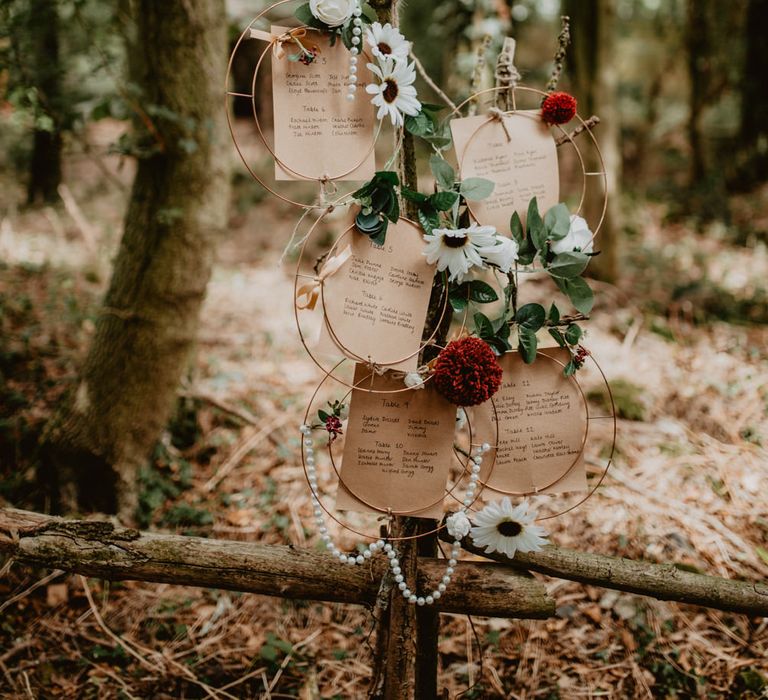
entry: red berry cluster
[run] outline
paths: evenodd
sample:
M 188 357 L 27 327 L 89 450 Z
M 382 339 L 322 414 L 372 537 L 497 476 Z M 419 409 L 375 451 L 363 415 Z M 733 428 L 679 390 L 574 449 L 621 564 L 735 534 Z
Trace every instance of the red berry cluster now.
M 576 352 L 572 357 L 572 361 L 575 367 L 579 369 L 583 366 L 584 362 L 589 355 L 590 354 L 588 350 L 582 346 L 578 344 Z
M 342 428 L 342 423 L 340 419 L 335 415 L 331 415 L 326 419 L 325 423 L 325 427 L 328 432 L 331 441 L 335 440 L 337 437 L 343 433 Z
M 577 114 L 577 100 L 571 95 L 565 92 L 555 92 L 548 95 L 542 102 L 541 111 L 542 120 L 549 125 L 558 125 L 567 123 Z
M 471 406 L 483 403 L 496 393 L 501 384 L 502 370 L 493 351 L 487 343 L 477 337 L 466 337 L 449 343 L 440 353 L 435 364 L 433 380 L 438 391 L 449 401 L 459 406 Z

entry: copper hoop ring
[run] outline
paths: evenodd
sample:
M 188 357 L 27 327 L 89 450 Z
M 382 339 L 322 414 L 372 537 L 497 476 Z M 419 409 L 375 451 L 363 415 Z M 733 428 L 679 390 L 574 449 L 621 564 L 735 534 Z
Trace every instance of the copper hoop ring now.
M 612 419 L 612 439 L 610 452 L 604 469 L 600 477 L 595 484 L 585 495 L 585 496 L 569 507 L 563 510 L 536 519 L 537 522 L 553 519 L 561 516 L 574 510 L 582 505 L 592 497 L 604 481 L 613 462 L 615 452 L 617 432 L 617 422 L 615 404 L 613 394 L 610 385 L 602 368 L 591 353 L 588 356 L 592 361 L 599 372 L 602 378 L 607 391 L 611 406 L 611 416 L 595 416 L 589 420 Z
M 317 493 L 310 486 L 310 490 L 316 497 L 321 508 L 330 518 L 344 529 L 363 538 L 375 540 L 379 539 L 380 535 L 370 535 L 354 528 L 341 521 L 324 504 Z M 446 525 L 442 523 L 428 531 L 411 536 L 393 537 L 387 538 L 392 542 L 413 540 L 440 532 Z M 321 388 L 329 378 L 334 379 L 331 373 L 325 375 L 313 392 L 304 414 L 304 425 L 308 421 L 312 406 Z M 301 444 L 301 451 L 302 467 L 307 484 L 309 485 L 309 478 L 307 470 L 303 438 Z M 332 465 L 341 485 L 348 489 L 341 478 L 333 460 Z M 393 516 L 399 514 L 387 509 L 381 513 L 385 515 Z M 357 499 L 374 510 L 381 510 L 374 506 L 361 499 Z M 446 489 L 446 493 L 452 493 L 461 481 L 457 481 L 450 490 Z M 336 370 L 338 366 L 347 361 L 347 358 L 342 358 L 332 370 Z M 472 503 L 478 501 L 482 488 L 476 495 Z M 348 396 L 355 387 L 353 385 L 347 393 Z M 408 511 L 413 513 L 426 508 L 421 507 L 416 511 Z M 445 492 L 440 501 L 445 499 Z M 357 498 L 351 490 L 350 492 L 353 496 Z M 468 425 L 470 420 L 466 417 Z
M 598 158 L 600 173 L 588 173 L 580 150 L 576 144 L 573 136 L 560 125 L 555 125 L 573 147 L 581 163 L 585 190 L 587 175 L 600 175 L 603 182 L 603 202 L 599 220 L 593 232 L 591 241 L 594 241 L 605 220 L 608 202 L 608 184 L 603 155 L 596 138 L 591 129 L 586 127 L 586 122 L 577 113 L 575 117 L 589 136 Z M 485 94 L 494 94 L 501 91 L 512 91 L 513 108 L 509 113 L 514 113 L 518 111 L 516 105 L 516 91 L 519 90 L 546 97 L 549 93 L 533 88 L 519 85 L 511 87 L 495 87 L 483 89 L 472 94 L 454 108 L 445 120 L 455 115 L 461 116 L 461 110 L 472 101 Z M 584 192 L 579 207 L 580 212 L 584 199 Z
M 230 91 L 229 86 L 232 74 L 232 69 L 237 51 L 255 24 L 276 8 L 289 3 L 294 3 L 298 0 L 279 0 L 264 9 L 251 20 L 236 41 L 229 58 L 224 84 L 224 109 L 231 138 L 240 159 L 250 176 L 272 195 L 286 203 L 307 211 L 326 208 L 327 204 L 307 204 L 293 199 L 282 194 L 268 184 L 258 176 L 247 160 L 239 145 L 234 128 L 234 117 L 231 111 L 231 98 L 242 97 L 255 100 L 255 90 L 250 95 Z
M 257 61 L 252 78 L 251 91 L 251 100 L 253 117 L 260 139 L 278 165 L 283 169 L 302 180 L 318 182 L 342 180 L 361 166 L 374 150 L 382 129 L 382 123 L 379 119 L 372 143 L 359 162 L 339 175 L 318 178 L 306 175 L 295 170 L 286 165 L 277 155 L 274 149 L 270 146 L 262 129 L 256 107 L 256 83 L 260 69 L 265 57 L 269 53 L 276 42 L 276 38 L 269 42 Z M 300 29 L 306 29 L 320 33 L 318 29 L 304 25 L 300 25 Z
M 581 386 L 574 375 L 567 378 L 572 381 L 577 388 L 585 409 L 585 428 L 579 451 L 571 464 L 553 481 L 532 491 L 514 491 L 502 489 L 491 486 L 487 483 L 488 476 L 485 482 L 478 480 L 482 485 L 490 491 L 504 495 L 522 497 L 537 495 L 541 492 L 551 488 L 567 477 L 582 457 L 587 443 L 589 431 L 589 407 L 587 399 Z M 541 352 L 537 354 L 537 360 L 545 357 L 564 369 L 566 364 L 554 357 Z M 496 416 L 497 434 L 497 445 L 499 440 L 498 429 L 498 416 Z M 494 452 L 494 463 L 495 465 L 496 452 Z M 492 407 L 495 414 L 495 402 Z M 508 351 L 511 353 L 517 352 L 515 351 Z M 543 351 L 548 348 L 542 348 Z
M 294 315 L 301 344 L 313 362 L 326 376 L 330 376 L 343 363 L 338 361 L 330 371 L 323 365 L 310 348 L 302 330 L 299 318 L 299 311 L 296 301 L 299 284 L 299 278 L 303 276 L 312 279 L 316 277 L 303 275 L 300 271 L 306 248 L 319 222 L 330 212 L 326 209 L 311 226 L 304 239 L 297 263 L 296 272 L 294 278 Z M 440 323 L 444 320 L 449 308 L 449 301 L 448 288 L 445 278 L 447 274 L 443 272 L 444 280 L 442 297 L 442 305 L 439 322 L 435 324 L 435 329 L 429 338 L 421 341 L 418 351 L 404 358 L 378 366 L 385 367 L 398 364 L 411 358 L 429 346 L 434 345 L 433 341 L 439 331 Z M 377 364 L 371 362 L 371 358 L 360 358 L 346 348 L 336 338 L 335 334 L 328 323 L 323 300 L 323 322 L 331 333 L 334 341 L 342 353 L 349 353 L 355 359 L 364 364 Z M 352 223 L 334 243 L 329 250 L 329 255 L 333 252 L 341 239 L 345 234 L 355 228 Z M 410 391 L 409 386 L 402 389 L 387 391 L 376 391 L 371 393 L 392 394 Z M 357 387 L 335 376 L 331 377 L 350 390 Z M 465 309 L 461 327 L 462 332 L 466 327 L 467 314 Z M 424 381 L 431 381 L 431 374 Z M 404 219 L 415 226 L 414 222 Z

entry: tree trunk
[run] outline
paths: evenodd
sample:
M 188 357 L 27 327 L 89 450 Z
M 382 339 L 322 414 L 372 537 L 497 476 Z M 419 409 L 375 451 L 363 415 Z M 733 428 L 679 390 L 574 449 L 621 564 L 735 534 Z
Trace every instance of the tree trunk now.
M 702 113 L 706 105 L 711 66 L 711 55 L 707 17 L 707 3 L 703 0 L 688 0 L 687 18 L 688 22 L 687 31 L 688 68 L 689 78 L 689 110 L 687 130 L 690 151 L 689 174 L 689 185 L 692 189 L 699 184 L 705 175 L 706 161 L 701 130 L 701 121 Z
M 30 0 L 27 31 L 30 42 L 30 60 L 33 82 L 38 94 L 37 123 L 34 133 L 27 192 L 27 200 L 30 205 L 38 201 L 52 202 L 58 198 L 57 190 L 62 178 L 62 136 L 61 132 L 63 115 L 62 102 L 62 76 L 59 47 L 59 21 L 56 0 Z M 44 127 L 39 125 L 44 118 L 48 123 Z
M 568 54 L 568 62 L 581 115 L 589 116 L 595 114 L 599 116 L 601 126 L 595 133 L 605 162 L 602 167 L 592 148 L 584 147 L 585 163 L 588 172 L 605 172 L 608 195 L 608 205 L 602 227 L 596 239 L 596 248 L 601 253 L 590 262 L 589 274 L 608 281 L 614 281 L 619 273 L 618 251 L 621 227 L 620 206 L 621 158 L 620 135 L 620 118 L 617 99 L 618 75 L 616 56 L 616 0 L 563 0 L 563 11 L 571 17 L 572 47 Z M 594 227 L 601 217 L 604 197 L 603 176 L 590 174 L 587 178 L 587 196 L 584 206 L 585 217 Z
M 151 140 L 150 156 L 140 159 L 125 220 L 125 228 L 95 334 L 77 384 L 46 429 L 42 458 L 43 474 L 52 478 L 55 506 L 118 513 L 129 522 L 134 518 L 137 499 L 137 473 L 166 423 L 173 406 L 176 388 L 194 343 L 200 309 L 211 270 L 215 242 L 225 223 L 228 194 L 227 154 L 222 89 L 226 55 L 226 21 L 224 0 L 157 3 L 153 0 L 135 0 L 134 5 L 138 41 L 131 62 L 133 82 L 141 88 L 143 105 L 153 105 L 156 121 L 143 121 Z
M 741 111 L 739 135 L 739 166 L 734 178 L 734 183 L 738 189 L 747 190 L 768 179 L 768 94 L 765 88 L 765 68 L 768 63 L 768 0 L 749 0 L 745 28 L 746 48 L 741 86 Z

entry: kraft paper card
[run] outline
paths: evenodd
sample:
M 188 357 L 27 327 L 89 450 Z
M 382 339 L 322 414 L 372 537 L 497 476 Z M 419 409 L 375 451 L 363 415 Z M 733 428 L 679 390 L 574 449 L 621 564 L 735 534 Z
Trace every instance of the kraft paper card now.
M 502 386 L 493 398 L 499 423 L 498 448 L 494 465 L 483 497 L 493 499 L 499 496 L 489 489 L 518 492 L 561 493 L 587 489 L 584 459 L 580 455 L 587 428 L 587 412 L 581 393 L 574 380 L 563 376 L 563 366 L 546 358 L 552 356 L 564 364 L 568 362 L 568 351 L 557 348 L 540 349 L 536 361 L 527 366 L 517 352 L 509 352 L 499 359 L 503 372 Z M 478 431 L 476 441 L 486 441 L 494 445 L 496 432 L 492 405 L 489 401 L 473 410 L 470 416 L 473 432 Z M 485 461 L 492 464 L 493 450 Z
M 336 502 L 337 509 L 380 514 L 388 508 L 399 513 L 407 512 L 414 517 L 441 518 L 443 511 L 443 499 L 453 455 L 456 409 L 427 384 L 425 388 L 393 394 L 384 394 L 353 390 L 350 401 L 349 417 L 340 476 L 345 485 L 339 484 Z M 364 365 L 357 364 L 355 371 L 354 385 L 381 390 L 402 389 L 402 378 L 393 378 L 389 372 L 382 375 L 374 374 Z
M 408 371 L 416 370 L 435 269 L 424 259 L 421 228 L 401 218 L 397 224 L 390 224 L 383 247 L 376 245 L 353 227 L 344 233 L 335 249 L 342 254 L 346 247 L 351 248 L 349 258 L 338 270 L 324 280 L 322 290 L 322 306 L 325 316 L 317 351 L 326 352 L 334 343 L 338 351 L 353 359 L 372 362 L 393 369 Z
M 511 234 L 509 221 L 516 210 L 524 224 L 529 201 L 535 196 L 542 215 L 559 201 L 559 172 L 555 141 L 549 129 L 541 120 L 538 112 L 526 110 L 503 116 L 504 122 L 482 115 L 451 120 L 451 127 L 461 178 L 480 177 L 496 182 L 492 196 L 481 202 L 470 202 L 470 208 L 481 225 L 494 225 L 499 233 Z
M 355 101 L 347 101 L 346 78 L 349 72 L 349 53 L 340 40 L 332 47 L 327 36 L 311 30 L 299 41 L 319 46 L 321 52 L 309 66 L 287 58 L 288 54 L 299 52 L 293 43 L 283 43 L 283 58 L 272 57 L 273 106 L 274 114 L 274 148 L 276 156 L 275 174 L 276 180 L 295 180 L 324 178 L 358 181 L 371 179 L 375 173 L 375 116 L 364 86 L 372 79 L 363 55 L 358 63 L 358 87 Z M 271 31 L 274 36 L 281 36 L 287 29 L 273 25 Z

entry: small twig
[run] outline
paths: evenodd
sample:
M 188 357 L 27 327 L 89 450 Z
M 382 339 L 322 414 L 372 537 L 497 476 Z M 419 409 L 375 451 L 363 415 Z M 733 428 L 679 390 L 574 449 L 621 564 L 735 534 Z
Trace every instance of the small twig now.
M 554 64 L 551 76 L 546 88 L 546 92 L 550 93 L 555 91 L 559 82 L 563 68 L 568 45 L 570 44 L 570 18 L 564 14 L 561 18 L 561 30 L 558 36 L 558 47 L 554 57 Z
M 447 106 L 455 112 L 457 108 L 456 106 L 450 98 L 433 80 L 428 74 L 422 63 L 415 54 L 411 50 L 410 55 L 415 65 L 417 70 L 426 84 L 432 89 L 439 98 L 445 102 Z
M 574 138 L 588 130 L 591 130 L 600 123 L 600 119 L 595 115 L 594 114 L 572 131 L 557 138 L 555 142 L 556 146 L 558 147 L 573 140 Z
M 546 322 L 545 326 L 548 327 L 567 326 L 573 323 L 580 321 L 588 321 L 590 318 L 590 316 L 579 313 L 573 315 L 561 317 L 557 323 L 553 323 L 549 321 Z
M 44 577 L 24 590 L 4 602 L 0 607 L 0 613 L 15 603 L 21 600 L 39 588 L 45 585 L 54 579 L 65 573 L 63 570 L 56 570 Z

